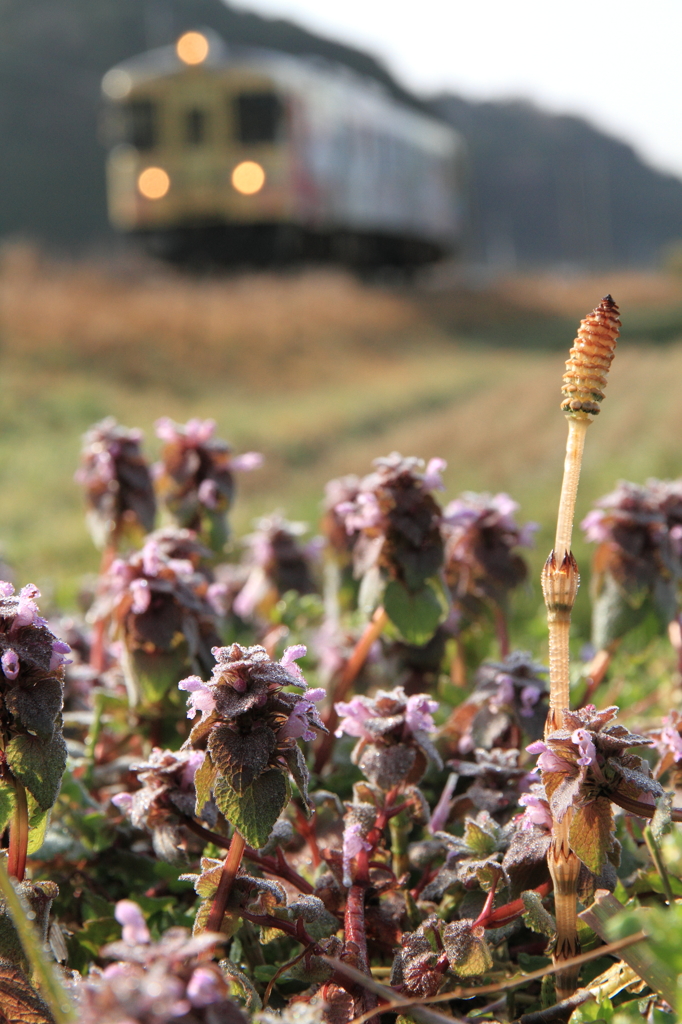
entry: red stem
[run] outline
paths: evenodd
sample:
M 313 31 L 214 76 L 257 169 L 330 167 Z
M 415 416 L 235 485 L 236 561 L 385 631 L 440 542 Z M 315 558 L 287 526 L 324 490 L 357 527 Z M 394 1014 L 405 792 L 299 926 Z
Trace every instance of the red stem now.
M 90 652 L 90 665 L 98 673 L 103 671 L 105 667 L 105 633 L 108 619 L 104 618 L 99 620 L 94 624 Z M 117 550 L 115 541 L 111 541 L 104 549 L 101 560 L 97 588 L 99 594 L 102 588 L 102 579 L 114 560 Z
M 314 891 L 314 887 L 287 863 L 282 853 L 278 850 L 279 855 L 277 859 L 259 854 L 249 846 L 244 846 L 243 856 L 269 874 L 282 878 L 288 881 L 303 893 L 311 895 Z M 186 815 L 183 819 L 183 825 L 189 830 L 206 841 L 228 850 L 231 842 L 224 837 L 207 829 Z
M 492 907 L 494 902 L 498 880 L 496 877 L 492 883 L 491 888 L 486 898 L 483 908 L 481 912 L 475 921 L 473 927 L 484 925 L 484 923 L 489 917 L 492 911 Z
M 475 923 L 487 928 L 494 928 L 508 923 L 514 920 L 525 912 L 525 906 L 522 899 L 518 899 L 509 903 L 490 911 L 484 916 L 483 911 Z M 543 898 L 551 892 L 553 886 L 551 880 L 540 885 L 533 891 Z M 485 904 L 488 905 L 488 899 Z
M 235 830 L 224 863 L 219 883 L 206 924 L 205 930 L 211 932 L 219 932 L 221 927 L 230 893 L 240 865 L 246 844 L 240 833 Z
M 9 875 L 19 882 L 24 881 L 26 863 L 29 832 L 27 799 L 25 789 L 21 783 L 15 780 L 15 790 L 16 808 L 10 826 L 9 844 L 7 870 Z
M 332 703 L 325 717 L 325 725 L 329 731 L 322 739 L 317 751 L 314 769 L 318 775 L 330 758 L 335 742 L 335 731 L 339 720 L 334 704 L 345 699 L 352 684 L 362 668 L 376 639 L 380 636 L 388 621 L 388 616 L 381 605 L 376 611 L 359 639 L 334 688 Z

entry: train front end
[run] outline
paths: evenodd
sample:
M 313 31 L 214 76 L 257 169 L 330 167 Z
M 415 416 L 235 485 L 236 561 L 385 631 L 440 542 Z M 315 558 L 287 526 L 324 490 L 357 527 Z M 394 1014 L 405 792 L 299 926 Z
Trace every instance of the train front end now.
M 238 63 L 232 63 L 222 41 L 208 33 L 188 32 L 172 47 L 165 47 L 116 66 L 105 75 L 102 86 L 107 104 L 105 126 L 109 151 L 107 162 L 107 191 L 110 222 L 120 231 L 142 237 L 153 251 L 168 258 L 185 259 L 201 253 L 221 259 L 249 257 L 249 249 L 272 248 L 279 230 L 291 220 L 291 155 L 287 139 L 285 103 L 267 75 Z

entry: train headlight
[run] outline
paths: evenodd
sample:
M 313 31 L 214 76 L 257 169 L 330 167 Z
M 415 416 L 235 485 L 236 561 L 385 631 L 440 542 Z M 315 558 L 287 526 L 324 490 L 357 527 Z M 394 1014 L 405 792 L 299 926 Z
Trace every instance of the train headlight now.
M 201 33 L 192 31 L 184 34 L 179 38 L 176 44 L 176 52 L 180 60 L 189 65 L 196 65 L 202 63 L 208 55 L 209 51 L 209 44 L 207 38 Z
M 262 166 L 256 162 L 252 161 L 243 161 L 234 168 L 231 177 L 232 184 L 236 191 L 244 195 L 253 195 L 257 193 L 262 189 L 266 179 L 266 175 Z
M 168 193 L 170 186 L 170 178 L 166 171 L 159 167 L 148 167 L 140 173 L 137 180 L 137 187 L 142 196 L 151 200 L 157 200 L 162 198 Z

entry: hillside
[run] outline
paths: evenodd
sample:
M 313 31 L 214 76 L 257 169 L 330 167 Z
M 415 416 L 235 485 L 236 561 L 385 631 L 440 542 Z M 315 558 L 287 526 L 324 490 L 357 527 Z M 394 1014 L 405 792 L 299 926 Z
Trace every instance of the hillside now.
M 150 47 L 171 42 L 186 28 L 208 25 L 229 41 L 275 47 L 291 53 L 319 54 L 377 79 L 405 102 L 428 107 L 457 126 L 467 140 L 470 157 L 470 226 L 466 258 L 500 270 L 557 263 L 583 268 L 656 264 L 663 246 L 682 235 L 682 182 L 646 166 L 630 147 L 599 132 L 577 118 L 551 116 L 526 104 L 473 103 L 454 96 L 442 96 L 428 103 L 406 92 L 371 55 L 317 36 L 287 21 L 267 19 L 231 7 L 220 0 L 0 0 L 0 149 L 0 234 L 37 238 L 57 249 L 111 246 L 114 237 L 106 222 L 104 188 L 104 151 L 98 140 L 101 77 L 112 64 Z

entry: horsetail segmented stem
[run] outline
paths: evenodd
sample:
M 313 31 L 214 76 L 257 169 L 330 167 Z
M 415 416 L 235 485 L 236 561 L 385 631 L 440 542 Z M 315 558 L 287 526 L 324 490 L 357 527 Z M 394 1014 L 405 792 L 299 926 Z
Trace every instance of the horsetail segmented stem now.
M 561 408 L 568 418 L 568 435 L 554 549 L 543 568 L 542 585 L 548 620 L 550 675 L 550 706 L 546 728 L 546 735 L 564 726 L 564 710 L 569 708 L 569 636 L 571 613 L 579 585 L 578 567 L 570 549 L 576 499 L 587 427 L 600 410 L 607 374 L 614 355 L 620 324 L 617 305 L 608 294 L 587 318 L 581 321 L 563 376 Z M 560 822 L 554 819 L 548 864 L 554 887 L 557 933 L 554 952 L 554 964 L 573 959 L 580 952 L 577 931 L 577 887 L 580 864 L 568 841 L 574 811 L 569 807 Z M 579 975 L 574 967 L 556 974 L 557 998 L 564 999 L 573 994 Z

